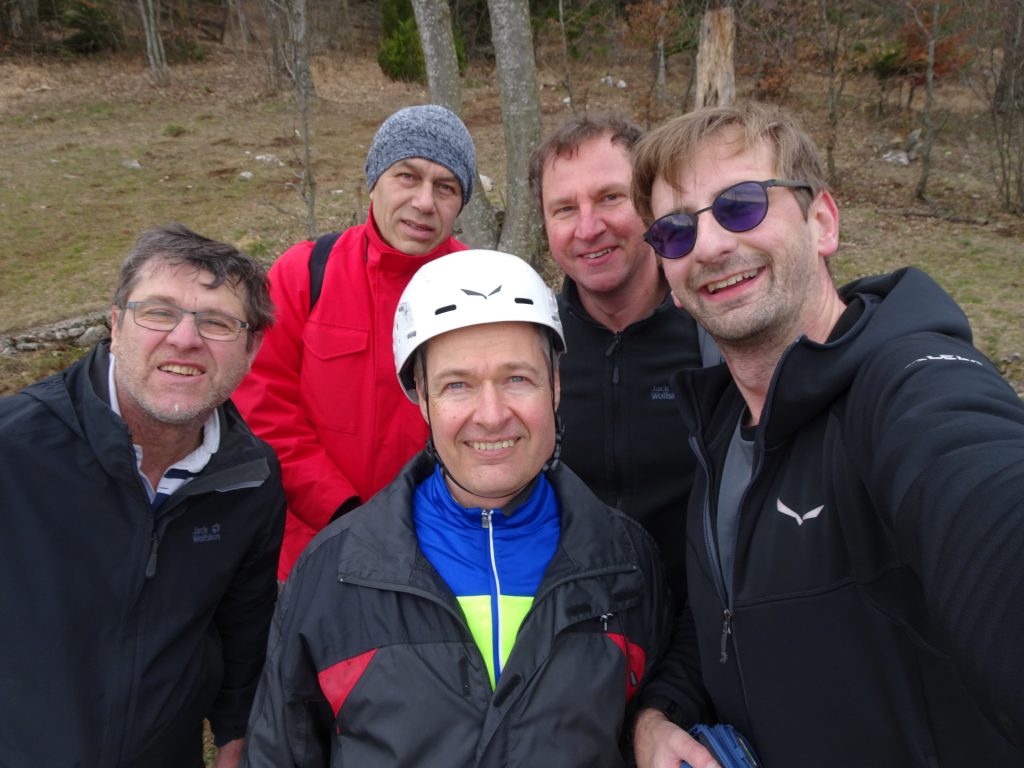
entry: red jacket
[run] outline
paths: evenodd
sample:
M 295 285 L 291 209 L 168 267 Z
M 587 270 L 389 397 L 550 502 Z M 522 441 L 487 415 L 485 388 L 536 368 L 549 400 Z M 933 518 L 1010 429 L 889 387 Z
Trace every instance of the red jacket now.
M 429 432 L 418 408 L 407 399 L 397 380 L 392 351 L 392 324 L 398 300 L 415 271 L 426 262 L 466 247 L 451 237 L 429 254 L 411 257 L 385 244 L 370 220 L 346 230 L 336 242 L 327 263 L 321 296 L 309 315 L 309 261 L 313 243 L 305 240 L 289 248 L 270 268 L 271 295 L 276 309 L 275 325 L 268 331 L 251 371 L 231 397 L 253 431 L 271 445 L 279 456 L 288 506 L 285 532 L 277 575 L 284 581 L 300 552 L 346 500 L 356 495 L 364 502 L 393 479 L 407 460 L 424 447 Z

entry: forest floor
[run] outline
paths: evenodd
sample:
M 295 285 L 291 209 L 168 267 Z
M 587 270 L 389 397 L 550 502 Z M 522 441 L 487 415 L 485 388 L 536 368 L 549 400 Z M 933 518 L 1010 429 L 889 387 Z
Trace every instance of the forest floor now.
M 232 241 L 268 264 L 291 243 L 307 236 L 304 207 L 295 188 L 302 157 L 292 99 L 271 89 L 264 61 L 259 56 L 215 50 L 201 63 L 174 66 L 170 86 L 154 88 L 142 63 L 103 59 L 59 63 L 38 59 L 0 60 L 0 255 L 0 349 L 26 329 L 107 309 L 119 263 L 138 231 L 176 219 L 211 237 Z M 914 264 L 928 271 L 959 301 L 970 318 L 978 346 L 992 358 L 1019 392 L 1024 392 L 1024 256 L 1024 221 L 1001 212 L 995 189 L 984 106 L 962 87 L 942 86 L 936 95 L 944 120 L 935 144 L 927 204 L 913 200 L 921 164 L 897 165 L 882 158 L 917 126 L 915 115 L 891 102 L 880 116 L 874 81 L 853 81 L 847 89 L 836 153 L 843 244 L 832 262 L 837 282 Z M 318 231 L 342 228 L 365 217 L 366 198 L 363 166 L 368 145 L 379 123 L 397 108 L 429 100 L 425 87 L 387 81 L 372 58 L 340 57 L 317 59 L 314 75 L 319 98 L 311 111 Z M 626 64 L 614 67 L 580 66 L 572 72 L 577 109 L 620 109 L 645 126 L 680 111 L 686 73 L 670 72 L 668 87 L 676 104 L 650 109 L 650 77 L 645 66 Z M 504 144 L 499 98 L 492 69 L 472 65 L 463 80 L 463 116 L 476 142 L 481 172 L 493 180 L 492 200 L 500 204 L 505 187 Z M 59 347 L 0 355 L 0 394 L 12 392 L 80 356 L 82 349 Z M 797 112 L 819 143 L 824 140 L 826 82 L 812 73 L 795 82 L 785 103 Z M 570 113 L 560 73 L 540 58 L 543 119 L 546 130 Z

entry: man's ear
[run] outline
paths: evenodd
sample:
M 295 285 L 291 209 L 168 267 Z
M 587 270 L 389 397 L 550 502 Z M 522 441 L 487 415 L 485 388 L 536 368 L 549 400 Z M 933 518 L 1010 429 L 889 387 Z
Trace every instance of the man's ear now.
M 119 330 L 119 323 L 121 319 L 122 308 L 115 305 L 111 307 L 110 323 L 111 349 L 113 351 L 115 347 Z
M 818 253 L 827 260 L 838 248 L 839 242 L 839 217 L 837 205 L 828 190 L 823 190 L 813 202 L 812 201 L 809 217 L 815 231 L 815 237 Z
M 250 333 L 247 342 L 247 347 L 246 351 L 247 357 L 247 368 L 251 369 L 253 362 L 261 347 L 266 334 L 262 331 L 254 333 Z
M 416 387 L 417 401 L 421 414 L 425 421 L 429 424 L 429 418 L 427 402 L 428 399 L 426 391 L 419 381 L 416 381 Z

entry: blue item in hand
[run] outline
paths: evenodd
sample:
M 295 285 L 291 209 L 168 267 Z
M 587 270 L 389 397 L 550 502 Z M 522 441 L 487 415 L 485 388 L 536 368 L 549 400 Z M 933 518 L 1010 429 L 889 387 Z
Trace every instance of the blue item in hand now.
M 690 729 L 690 734 L 708 749 L 723 768 L 760 768 L 760 765 L 748 741 L 730 725 L 726 724 L 705 725 L 699 724 Z M 690 768 L 689 764 L 682 762 L 679 768 Z

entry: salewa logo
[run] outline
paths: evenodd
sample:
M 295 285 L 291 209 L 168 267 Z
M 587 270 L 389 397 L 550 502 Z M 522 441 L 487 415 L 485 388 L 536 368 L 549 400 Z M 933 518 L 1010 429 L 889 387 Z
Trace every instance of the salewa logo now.
M 939 355 L 927 355 L 913 361 L 906 366 L 907 368 L 918 363 L 940 361 L 947 361 L 968 362 L 983 367 L 985 366 L 981 361 L 974 359 L 952 354 L 943 354 Z
M 497 293 L 503 288 L 500 284 L 499 286 L 487 294 L 463 288 L 461 289 L 463 293 L 469 296 L 479 296 L 485 299 L 489 298 Z
M 654 385 L 650 391 L 650 400 L 674 400 L 675 398 L 674 394 L 669 385 Z
M 221 526 L 218 522 L 208 526 L 196 526 L 193 530 L 192 537 L 194 543 L 203 543 L 221 540 Z
M 777 499 L 777 510 L 781 513 L 796 520 L 797 524 L 801 525 L 806 521 L 818 517 L 824 508 L 824 504 L 815 508 L 801 515 L 789 507 L 779 499 Z

